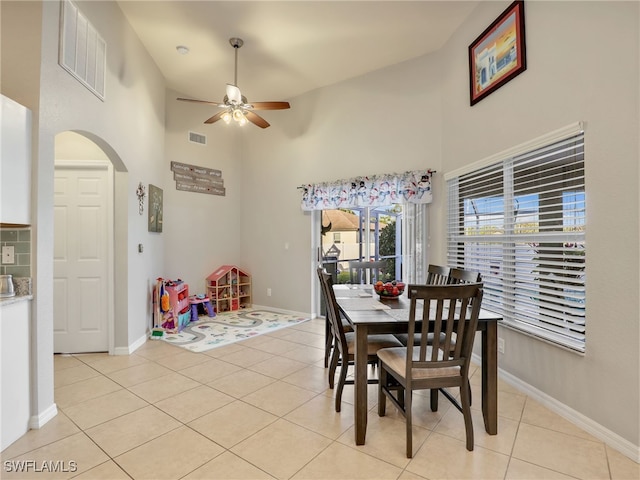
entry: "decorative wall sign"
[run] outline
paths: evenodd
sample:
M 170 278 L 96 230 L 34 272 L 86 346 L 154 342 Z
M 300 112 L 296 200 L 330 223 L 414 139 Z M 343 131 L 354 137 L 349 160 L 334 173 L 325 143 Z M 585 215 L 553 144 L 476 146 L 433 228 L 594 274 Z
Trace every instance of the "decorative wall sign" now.
M 163 220 L 163 190 L 149 183 L 149 200 L 148 223 L 148 232 L 162 232 Z
M 187 184 L 176 181 L 176 189 L 182 191 L 188 191 L 200 193 L 204 193 L 221 196 L 225 196 L 225 189 L 224 187 Z
M 524 17 L 524 1 L 514 1 L 469 47 L 470 105 L 472 106 L 526 70 L 525 22 Z
M 224 182 L 222 178 L 222 172 L 218 170 L 175 162 L 171 161 L 171 169 L 174 173 L 174 178 L 177 190 L 211 194 L 214 195 L 225 196 Z

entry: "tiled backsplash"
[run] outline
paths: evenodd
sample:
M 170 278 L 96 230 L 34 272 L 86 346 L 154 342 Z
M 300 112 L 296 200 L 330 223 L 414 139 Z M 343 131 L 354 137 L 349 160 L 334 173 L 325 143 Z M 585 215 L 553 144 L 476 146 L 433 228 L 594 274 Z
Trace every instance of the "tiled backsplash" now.
M 14 246 L 15 260 L 15 264 L 0 264 L 0 274 L 9 274 L 15 277 L 31 277 L 31 229 L 27 228 L 0 228 L 0 246 Z

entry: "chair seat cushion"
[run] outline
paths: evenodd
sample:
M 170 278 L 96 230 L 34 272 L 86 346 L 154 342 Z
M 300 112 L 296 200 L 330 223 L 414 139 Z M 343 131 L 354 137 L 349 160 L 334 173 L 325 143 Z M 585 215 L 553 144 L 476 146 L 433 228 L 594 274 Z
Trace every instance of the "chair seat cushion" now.
M 382 349 L 377 352 L 378 358 L 392 371 L 404 378 L 406 371 L 406 363 L 407 347 L 395 348 L 388 348 Z M 455 377 L 460 375 L 460 367 L 457 366 L 453 367 L 429 368 L 413 368 L 411 374 L 413 379 L 437 378 L 444 377 Z M 419 349 L 413 349 L 413 360 L 418 361 Z M 427 357 L 431 356 L 431 347 L 427 347 Z
M 370 335 L 367 337 L 368 343 L 368 355 L 372 355 L 375 356 L 377 351 L 384 348 L 398 347 L 402 348 L 402 345 L 399 340 L 395 338 L 392 334 L 379 334 L 377 335 Z M 347 332 L 345 336 L 348 348 L 348 352 L 351 356 L 355 354 L 355 349 L 356 337 L 354 332 Z

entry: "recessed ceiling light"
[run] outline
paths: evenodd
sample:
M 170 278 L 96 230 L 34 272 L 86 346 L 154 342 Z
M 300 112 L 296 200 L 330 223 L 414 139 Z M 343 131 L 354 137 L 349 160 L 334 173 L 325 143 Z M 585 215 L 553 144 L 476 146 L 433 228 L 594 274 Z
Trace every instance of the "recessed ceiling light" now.
M 189 53 L 189 48 L 185 46 L 179 45 L 180 46 L 176 46 L 176 48 L 177 52 L 181 55 L 185 55 Z

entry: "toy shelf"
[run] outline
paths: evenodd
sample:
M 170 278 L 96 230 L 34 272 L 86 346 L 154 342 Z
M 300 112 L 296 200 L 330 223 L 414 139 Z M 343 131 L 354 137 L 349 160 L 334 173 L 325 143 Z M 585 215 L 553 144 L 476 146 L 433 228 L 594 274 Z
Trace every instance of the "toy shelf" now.
M 223 265 L 207 277 L 207 293 L 210 300 L 216 313 L 239 310 L 251 306 L 251 277 L 247 272 L 232 265 Z
M 188 325 L 191 319 L 191 307 L 189 295 L 189 286 L 181 280 L 171 281 L 158 278 L 155 286 L 153 290 L 153 295 L 154 311 L 153 316 L 154 322 L 153 329 L 157 329 L 161 328 L 165 331 L 170 332 L 176 332 L 181 330 Z M 168 309 L 163 311 L 162 307 L 163 303 L 162 296 L 163 291 L 168 295 Z

